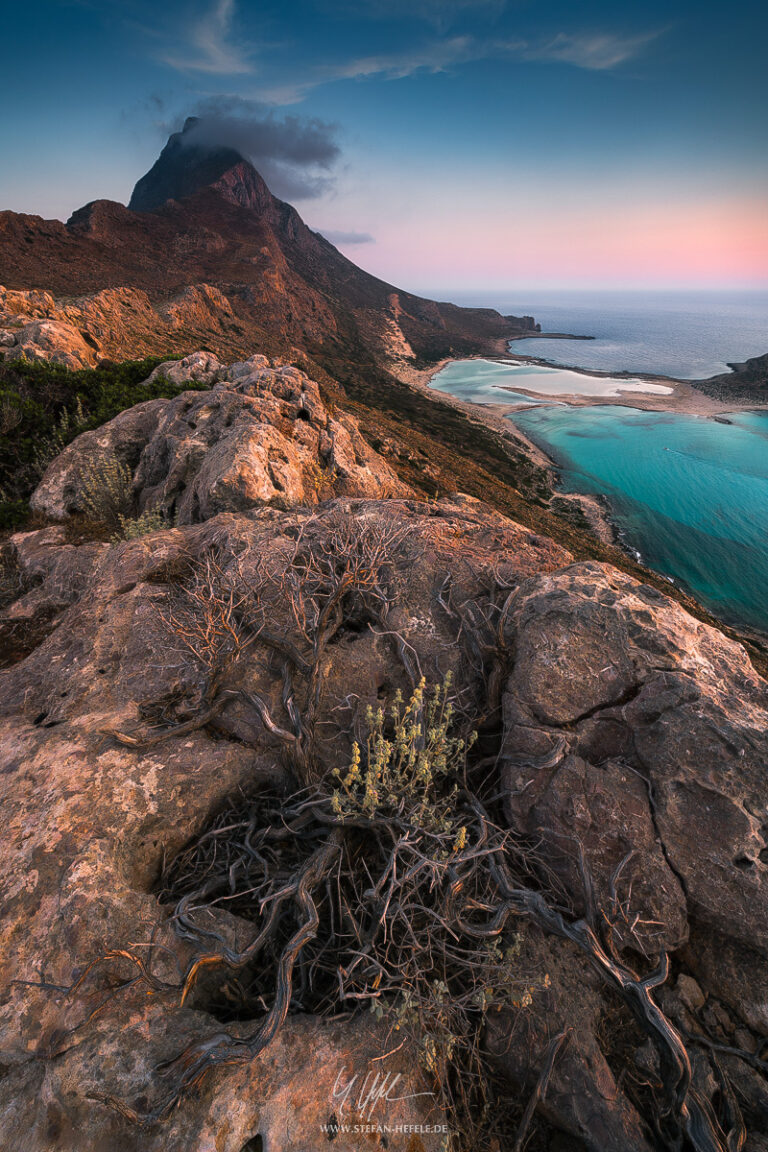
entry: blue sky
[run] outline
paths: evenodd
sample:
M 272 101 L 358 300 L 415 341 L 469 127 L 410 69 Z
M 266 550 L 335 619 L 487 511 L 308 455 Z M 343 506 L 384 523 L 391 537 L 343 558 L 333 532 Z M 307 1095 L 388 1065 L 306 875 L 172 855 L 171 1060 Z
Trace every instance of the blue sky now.
M 572 286 L 765 286 L 768 282 L 768 9 L 754 0 L 736 0 L 727 7 L 706 3 L 539 3 L 532 0 L 318 0 L 293 4 L 223 0 L 118 3 L 114 0 L 44 0 L 14 9 L 13 31 L 1 48 L 5 114 L 0 132 L 0 207 L 66 219 L 73 209 L 96 197 L 127 201 L 134 181 L 150 166 L 168 134 L 194 112 L 248 149 L 276 192 L 293 201 L 309 224 L 328 232 L 355 261 L 397 283 L 417 289 Z

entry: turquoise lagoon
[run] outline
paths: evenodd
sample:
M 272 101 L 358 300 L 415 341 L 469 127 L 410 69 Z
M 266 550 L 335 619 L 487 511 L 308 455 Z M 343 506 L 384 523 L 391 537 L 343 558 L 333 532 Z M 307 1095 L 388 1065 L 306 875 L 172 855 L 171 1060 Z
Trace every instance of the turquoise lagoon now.
M 492 361 L 477 359 L 451 362 L 431 379 L 431 386 L 435 389 L 474 403 L 518 405 L 542 402 L 513 390 L 517 388 L 529 390 L 544 395 L 560 395 L 618 396 L 620 392 L 640 392 L 670 395 L 672 388 L 635 379 L 592 376 L 563 369 L 544 367 L 507 361 Z
M 768 412 L 730 413 L 726 423 L 701 417 L 612 406 L 577 408 L 550 405 L 512 414 L 511 420 L 559 465 L 564 490 L 606 496 L 625 543 L 637 552 L 642 562 L 676 581 L 721 618 L 768 633 Z

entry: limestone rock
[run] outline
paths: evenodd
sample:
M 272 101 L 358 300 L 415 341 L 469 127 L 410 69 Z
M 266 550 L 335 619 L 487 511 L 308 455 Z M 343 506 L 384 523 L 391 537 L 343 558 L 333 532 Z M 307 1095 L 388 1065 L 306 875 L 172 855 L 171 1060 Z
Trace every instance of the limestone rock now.
M 4 322 L 22 320 L 26 322 L 32 319 L 50 318 L 54 316 L 56 308 L 54 297 L 48 292 L 39 289 L 27 290 L 12 290 L 0 285 L 0 319 Z
M 100 1152 L 101 1137 L 128 1152 L 192 1149 L 239 1152 L 257 1131 L 275 1147 L 300 1150 L 327 1109 L 328 1066 L 363 1066 L 381 1051 L 376 1033 L 298 1015 L 257 1062 L 210 1079 L 156 1131 L 138 1132 L 97 1100 L 107 1094 L 130 1102 L 157 1091 L 156 1062 L 222 1030 L 203 991 L 182 1008 L 177 993 L 124 988 L 90 1024 L 93 994 L 87 983 L 68 997 L 57 991 L 106 950 L 155 939 L 163 973 L 189 962 L 191 950 L 153 891 L 161 861 L 185 846 L 232 797 L 286 783 L 286 767 L 253 699 L 264 701 L 278 724 L 289 726 L 283 678 L 272 648 L 258 637 L 222 675 L 223 708 L 212 724 L 143 749 L 118 744 L 108 733 L 184 723 L 202 700 L 206 667 L 181 641 L 170 612 L 189 565 L 214 554 L 230 577 L 254 592 L 274 636 L 297 639 L 297 618 L 283 581 L 308 548 L 335 557 L 364 539 L 387 542 L 388 609 L 383 625 L 352 604 L 329 647 L 317 722 L 317 758 L 326 771 L 347 764 L 360 716 L 425 674 L 434 681 L 451 671 L 463 708 L 484 719 L 484 734 L 504 720 L 500 765 L 510 827 L 534 841 L 576 915 L 588 913 L 583 875 L 591 875 L 597 909 L 615 919 L 617 947 L 641 969 L 663 948 L 676 951 L 684 967 L 675 987 L 657 990 L 657 1002 L 690 1029 L 708 1013 L 725 1035 L 766 1028 L 765 832 L 767 691 L 739 646 L 686 614 L 675 602 L 603 564 L 576 563 L 560 548 L 464 495 L 427 505 L 414 500 L 338 498 L 305 508 L 254 503 L 247 511 L 216 512 L 217 482 L 256 457 L 252 430 L 274 451 L 273 433 L 318 453 L 322 435 L 350 429 L 297 369 L 254 361 L 232 369 L 233 379 L 144 408 L 149 427 L 123 439 L 102 428 L 107 443 L 133 445 L 138 493 L 182 504 L 188 487 L 199 493 L 201 520 L 118 545 L 69 543 L 64 526 L 15 535 L 9 545 L 23 586 L 4 616 L 30 632 L 0 677 L 0 804 L 0 869 L 5 907 L 0 966 L 8 983 L 0 999 L 0 1096 L 4 1128 L 18 1147 L 50 1152 L 78 1133 L 78 1152 Z M 499 1070 L 518 1094 L 531 1091 L 553 1030 L 574 1029 L 553 1071 L 544 1109 L 549 1121 L 595 1152 L 644 1152 L 655 1144 L 621 1086 L 605 1039 L 630 1024 L 579 951 L 530 929 L 517 962 L 523 980 L 538 983 L 530 1009 L 505 1011 L 489 1022 L 487 1038 Z M 695 1084 L 706 1097 L 718 1088 L 705 1052 L 695 1058 Z M 761 1086 L 748 1069 L 737 1083 L 756 1118 L 762 1106 Z M 250 924 L 221 911 L 218 929 L 247 934 Z
M 687 615 L 670 599 L 607 566 L 589 563 L 534 580 L 519 590 L 509 611 L 508 627 L 514 639 L 517 660 L 505 692 L 505 774 L 510 814 L 515 824 L 545 838 L 577 904 L 582 890 L 576 850 L 580 845 L 605 908 L 612 876 L 632 895 L 632 911 L 638 914 L 637 939 L 647 949 L 678 946 L 685 940 L 687 918 L 723 931 L 768 955 L 768 877 L 765 863 L 767 791 L 763 766 L 768 756 L 768 695 L 741 646 Z
M 155 430 L 167 403 L 161 399 L 144 402 L 127 410 L 111 421 L 92 431 L 82 433 L 57 456 L 48 467 L 30 500 L 32 509 L 54 519 L 61 520 L 73 512 L 82 510 L 83 480 L 107 458 L 113 457 L 133 470 L 137 466 L 141 453 Z
M 423 668 L 459 676 L 462 662 L 445 582 L 449 570 L 456 605 L 483 596 L 498 578 L 510 584 L 569 563 L 568 553 L 469 498 L 437 502 L 336 500 L 315 510 L 260 508 L 246 516 L 229 514 L 120 545 L 68 544 L 62 526 L 14 536 L 12 545 L 18 564 L 42 598 L 58 597 L 63 580 L 71 591 L 46 635 L 0 677 L 0 801 L 3 807 L 0 853 L 4 914 L 0 961 L 5 986 L 0 1001 L 0 1063 L 10 1067 L 0 1089 L 4 1137 L 14 1147 L 53 1152 L 75 1140 L 79 1152 L 121 1147 L 128 1152 L 238 1152 L 258 1132 L 267 1150 L 324 1147 L 316 1126 L 342 1114 L 328 1095 L 338 1073 L 366 1075 L 372 1058 L 397 1047 L 359 1020 L 344 1026 L 295 1017 L 261 1059 L 242 1069 L 212 1077 L 160 1127 L 141 1131 L 92 1098 L 111 1094 L 130 1103 L 159 1088 L 155 1068 L 190 1042 L 218 1034 L 222 1026 L 201 1001 L 180 1008 L 178 994 L 154 997 L 127 987 L 100 1015 L 68 1036 L 65 1030 L 82 1023 L 93 1005 L 91 985 L 68 997 L 40 983 L 64 985 L 107 949 L 155 938 L 169 977 L 191 954 L 152 891 L 165 853 L 172 857 L 229 798 L 285 781 L 285 765 L 247 696 L 258 692 L 284 724 L 282 676 L 269 647 L 256 642 L 226 682 L 233 697 L 214 728 L 170 738 L 144 751 L 119 745 L 104 732 L 142 725 L 141 709 L 162 706 L 173 724 L 174 707 L 199 695 L 201 671 L 167 623 L 167 611 L 183 566 L 215 549 L 251 587 L 267 562 L 282 574 L 296 555 L 298 534 L 330 556 L 348 532 L 393 541 L 386 579 L 393 587 L 391 626 Z M 348 760 L 358 711 L 409 684 L 393 636 L 363 627 L 342 629 L 334 640 L 319 719 L 319 756 L 328 768 Z M 405 1074 L 398 1097 L 422 1090 L 414 1058 L 405 1050 L 391 1058 L 391 1069 Z M 290 636 L 296 624 L 285 596 L 269 604 L 270 624 L 279 635 Z M 387 1121 L 423 1122 L 429 1097 L 392 1106 Z M 289 396 L 300 378 L 285 370 L 279 378 Z M 407 1136 L 391 1136 L 390 1148 L 414 1151 Z M 360 1145 L 340 1132 L 333 1146 L 350 1150 Z M 419 1135 L 424 1150 L 440 1147 L 438 1137 Z M 466 684 L 480 708 L 483 686 Z M 230 916 L 238 931 L 251 926 Z
M 217 357 L 210 353 L 199 351 L 177 361 L 166 361 L 155 368 L 148 379 L 148 383 L 160 377 L 165 377 L 173 383 L 178 385 L 192 381 L 205 385 L 210 385 L 220 378 L 223 367 Z
M 72 325 L 48 319 L 33 321 L 24 325 L 17 334 L 15 342 L 5 354 L 5 361 L 10 362 L 21 359 L 56 364 L 74 370 L 93 367 L 97 361 L 96 351 L 92 342 L 88 343 L 80 332 Z
M 545 973 L 548 985 L 533 994 L 531 1007 L 520 1020 L 510 1011 L 489 1019 L 487 1042 L 497 1070 L 519 1096 L 525 1098 L 533 1091 L 544 1062 L 549 1042 L 562 1031 L 568 1031 L 556 1060 L 541 1111 L 550 1121 L 579 1141 L 577 1147 L 594 1152 L 649 1152 L 654 1146 L 647 1137 L 641 1117 L 616 1079 L 597 1039 L 604 1010 L 601 986 L 589 964 L 568 945 L 545 937 L 536 929 L 524 928 L 522 949 L 516 963 L 521 972 Z
M 354 419 L 346 414 L 331 415 L 324 405 L 317 385 L 292 365 L 269 367 L 265 357 L 254 356 L 227 369 L 208 353 L 195 353 L 182 361 L 160 366 L 156 371 L 180 384 L 193 379 L 208 383 L 214 378 L 227 377 L 210 390 L 184 393 L 174 399 L 149 401 L 122 413 L 96 431 L 82 434 L 50 465 L 31 500 L 32 508 L 58 520 L 82 509 L 82 480 L 109 452 L 135 470 L 134 483 L 138 508 L 161 509 L 182 524 L 199 522 L 223 511 L 241 511 L 275 501 L 288 505 L 311 505 L 335 495 L 378 497 L 408 495 L 410 490 L 363 438 Z

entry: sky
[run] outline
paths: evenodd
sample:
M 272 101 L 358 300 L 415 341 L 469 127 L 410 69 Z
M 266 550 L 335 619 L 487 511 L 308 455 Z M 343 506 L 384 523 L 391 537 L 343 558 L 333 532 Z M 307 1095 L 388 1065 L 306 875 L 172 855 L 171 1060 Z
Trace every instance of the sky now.
M 14 7 L 13 32 L 0 46 L 4 114 L 0 128 L 0 207 L 61 219 L 89 200 L 107 198 L 126 203 L 136 180 L 150 167 L 169 133 L 180 128 L 188 115 L 200 115 L 209 135 L 246 151 L 274 190 L 362 267 L 404 288 L 432 293 L 560 288 L 767 288 L 768 278 L 768 7 L 760 0 L 733 0 L 726 6 L 703 0 L 578 0 L 298 0 L 39 0 Z

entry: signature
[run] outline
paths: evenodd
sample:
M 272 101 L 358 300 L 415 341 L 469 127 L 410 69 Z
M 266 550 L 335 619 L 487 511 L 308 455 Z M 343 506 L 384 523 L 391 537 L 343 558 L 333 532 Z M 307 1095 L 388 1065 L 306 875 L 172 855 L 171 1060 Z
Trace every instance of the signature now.
M 367 1072 L 361 1081 L 359 1072 L 347 1080 L 343 1066 L 337 1076 L 332 1092 L 333 1102 L 338 1103 L 341 1113 L 347 1105 L 364 1118 L 370 1119 L 377 1104 L 383 1101 L 390 1103 L 400 1102 L 426 1096 L 434 1097 L 434 1093 L 428 1091 L 403 1095 L 393 1095 L 402 1077 L 401 1073 Z

